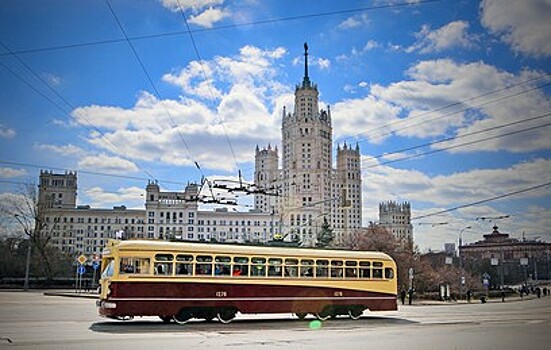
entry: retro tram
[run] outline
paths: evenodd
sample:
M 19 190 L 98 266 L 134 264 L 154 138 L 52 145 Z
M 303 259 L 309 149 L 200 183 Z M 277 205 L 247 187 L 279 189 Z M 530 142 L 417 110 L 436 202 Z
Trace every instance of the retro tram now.
M 185 323 L 193 318 L 209 320 L 216 318 L 223 323 L 228 323 L 239 313 L 293 313 L 302 320 L 310 313 L 321 320 L 346 314 L 353 319 L 359 318 L 365 310 L 376 311 L 397 310 L 396 295 L 397 291 L 396 264 L 387 254 L 376 252 L 254 246 L 137 240 L 110 241 L 103 251 L 102 264 L 101 293 L 97 305 L 101 316 L 124 320 L 139 316 L 158 316 L 165 322 Z

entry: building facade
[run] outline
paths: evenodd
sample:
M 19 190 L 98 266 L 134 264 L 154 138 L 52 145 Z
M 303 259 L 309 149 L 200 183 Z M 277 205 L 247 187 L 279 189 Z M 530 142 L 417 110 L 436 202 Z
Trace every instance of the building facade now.
M 413 242 L 413 226 L 411 223 L 411 206 L 409 202 L 398 203 L 394 201 L 390 201 L 379 204 L 379 225 L 391 233 L 397 238 L 404 240 L 406 240 L 411 243 Z
M 279 168 L 279 156 L 277 147 L 256 148 L 254 182 L 256 187 L 269 192 L 274 192 L 278 195 L 260 194 L 255 196 L 255 209 L 278 217 L 282 225 L 281 231 L 286 240 L 296 240 L 307 246 L 315 245 L 317 235 L 325 219 L 333 229 L 337 243 L 348 232 L 362 226 L 360 149 L 358 145 L 351 147 L 346 144 L 337 148 L 336 168 L 332 168 L 333 154 L 331 108 L 319 109 L 319 94 L 317 85 L 311 82 L 308 73 L 308 48 L 305 43 L 305 57 L 304 76 L 302 82 L 295 87 L 294 112 L 288 112 L 284 106 L 282 114 L 282 123 L 281 168 Z
M 547 280 L 551 279 L 551 243 L 533 240 L 522 240 L 511 238 L 509 234 L 500 232 L 495 224 L 491 233 L 483 235 L 483 239 L 473 243 L 465 245 L 459 246 L 459 253 L 465 267 L 487 273 L 490 277 L 492 285 L 500 284 L 502 277 L 505 284 L 516 284 L 531 280 Z

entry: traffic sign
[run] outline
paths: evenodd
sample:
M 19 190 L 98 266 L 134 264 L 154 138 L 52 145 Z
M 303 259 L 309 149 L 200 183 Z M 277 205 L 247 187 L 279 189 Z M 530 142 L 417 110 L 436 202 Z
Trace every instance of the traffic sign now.
M 83 275 L 86 271 L 86 269 L 84 265 L 79 265 L 77 268 L 77 272 L 79 275 Z
M 488 285 L 489 287 L 489 280 L 485 278 L 484 280 L 483 278 L 483 285 L 487 287 Z
M 100 265 L 98 261 L 94 261 L 92 265 L 93 269 L 96 270 L 98 269 Z
M 85 255 L 80 255 L 77 259 L 77 260 L 81 266 L 82 265 L 87 261 L 87 259 Z

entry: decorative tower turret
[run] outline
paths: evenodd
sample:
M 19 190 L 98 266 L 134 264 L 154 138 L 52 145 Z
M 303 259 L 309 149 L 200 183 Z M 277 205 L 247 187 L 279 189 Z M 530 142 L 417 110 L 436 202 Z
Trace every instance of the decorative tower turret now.
M 67 209 L 76 207 L 77 188 L 77 173 L 70 171 L 63 174 L 56 174 L 51 171 L 40 171 L 39 198 L 38 204 L 40 209 L 44 209 L 63 208 Z

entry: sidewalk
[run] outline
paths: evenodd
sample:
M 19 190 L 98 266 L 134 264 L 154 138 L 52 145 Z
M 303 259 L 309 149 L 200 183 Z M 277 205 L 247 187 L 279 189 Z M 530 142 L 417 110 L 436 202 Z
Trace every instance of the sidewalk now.
M 411 306 L 436 305 L 452 305 L 469 304 L 466 300 L 445 301 L 437 300 L 424 300 L 414 299 L 412 305 L 408 305 L 407 300 L 405 305 Z M 503 302 L 520 302 L 518 301 L 537 299 L 537 296 L 533 295 L 529 295 L 522 298 L 518 296 L 506 297 Z M 492 299 L 487 298 L 485 303 L 502 303 L 502 298 L 490 298 Z M 470 304 L 478 304 L 482 303 L 480 299 L 475 299 L 473 298 Z M 398 305 L 401 305 L 400 301 Z
M 94 299 L 98 299 L 99 296 L 98 296 L 97 292 L 93 291 L 80 291 L 78 292 L 74 290 L 53 290 L 51 291 L 47 291 L 43 292 L 43 295 L 48 296 L 55 296 L 66 297 L 79 298 Z

